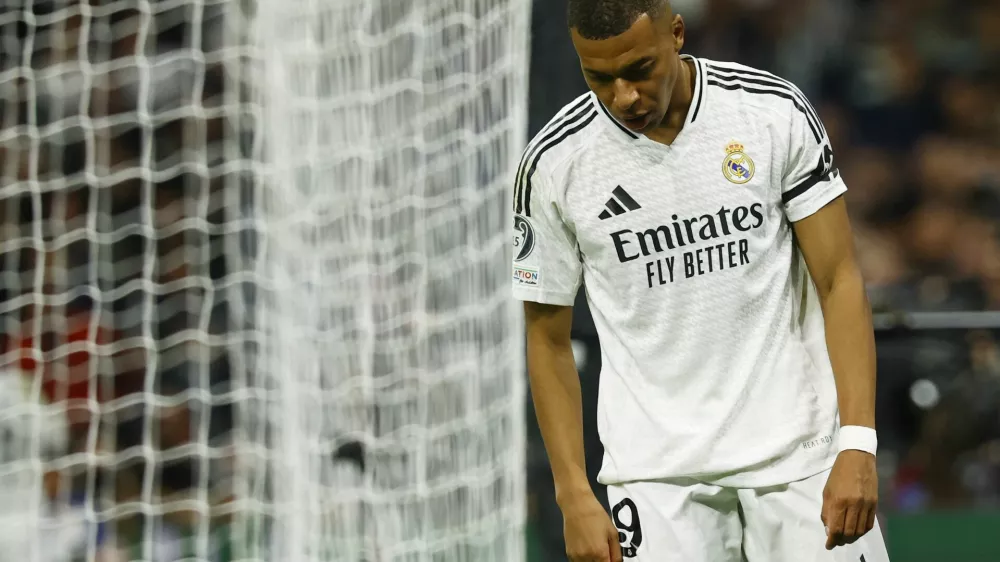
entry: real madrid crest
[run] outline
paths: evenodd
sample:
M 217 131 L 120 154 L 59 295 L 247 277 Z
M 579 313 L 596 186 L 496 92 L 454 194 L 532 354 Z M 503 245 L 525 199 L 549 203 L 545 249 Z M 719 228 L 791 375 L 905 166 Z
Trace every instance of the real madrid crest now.
M 737 184 L 744 184 L 752 179 L 755 169 L 754 162 L 744 151 L 744 146 L 740 143 L 734 141 L 729 143 L 726 148 L 726 156 L 723 163 L 722 170 L 725 177 L 731 182 Z

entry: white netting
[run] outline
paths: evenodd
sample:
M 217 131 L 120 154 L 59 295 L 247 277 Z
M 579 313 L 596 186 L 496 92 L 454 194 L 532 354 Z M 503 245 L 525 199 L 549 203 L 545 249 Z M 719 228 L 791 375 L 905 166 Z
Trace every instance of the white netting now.
M 517 562 L 523 558 L 523 386 L 516 309 L 508 297 L 509 176 L 525 131 L 527 0 L 216 0 L 22 1 L 0 11 L 0 259 L 0 311 L 5 333 L 0 388 L 21 388 L 22 396 L 0 402 L 0 561 L 184 560 Z

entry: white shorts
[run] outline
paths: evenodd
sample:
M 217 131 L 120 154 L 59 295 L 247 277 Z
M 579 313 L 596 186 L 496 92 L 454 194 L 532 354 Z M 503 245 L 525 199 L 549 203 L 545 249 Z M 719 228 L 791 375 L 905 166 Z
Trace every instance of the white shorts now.
M 821 519 L 822 493 L 829 474 L 829 470 L 812 477 L 785 485 L 756 489 L 725 488 L 689 480 L 642 482 L 608 486 L 607 491 L 613 521 L 618 529 L 624 560 L 638 562 L 888 562 L 888 556 L 878 521 L 871 531 L 851 545 L 842 546 L 829 551 L 825 549 L 826 535 Z

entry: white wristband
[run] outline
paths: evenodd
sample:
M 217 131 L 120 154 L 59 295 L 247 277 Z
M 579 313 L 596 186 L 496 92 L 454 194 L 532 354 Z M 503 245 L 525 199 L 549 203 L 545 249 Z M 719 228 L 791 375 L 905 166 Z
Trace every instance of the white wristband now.
M 859 450 L 875 455 L 877 448 L 877 434 L 875 429 L 862 426 L 849 425 L 840 428 L 838 440 L 838 453 L 847 450 Z

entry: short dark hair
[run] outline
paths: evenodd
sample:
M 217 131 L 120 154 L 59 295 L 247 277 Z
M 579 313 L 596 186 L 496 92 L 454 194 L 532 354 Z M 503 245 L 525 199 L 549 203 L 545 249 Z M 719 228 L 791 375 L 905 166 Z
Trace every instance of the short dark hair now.
M 569 27 L 586 39 L 604 39 L 622 34 L 630 28 L 644 13 L 655 19 L 670 11 L 669 0 L 568 0 L 567 18 Z

